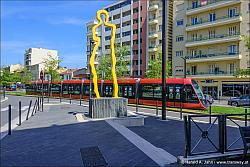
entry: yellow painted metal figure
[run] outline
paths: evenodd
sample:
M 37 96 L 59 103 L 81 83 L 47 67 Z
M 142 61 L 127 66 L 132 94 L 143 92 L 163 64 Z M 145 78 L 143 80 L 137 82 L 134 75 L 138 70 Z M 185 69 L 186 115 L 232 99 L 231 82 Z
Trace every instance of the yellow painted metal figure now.
M 118 86 L 116 74 L 116 61 L 115 50 L 114 41 L 115 43 L 116 26 L 113 24 L 108 23 L 109 19 L 109 16 L 107 11 L 105 10 L 99 10 L 97 13 L 97 18 L 98 24 L 94 25 L 92 29 L 92 39 L 95 43 L 95 44 L 90 60 L 91 72 L 92 70 L 93 77 L 94 91 L 96 95 L 96 98 L 100 98 L 100 95 L 98 90 L 97 75 L 96 70 L 94 64 L 96 53 L 98 48 L 100 44 L 100 37 L 97 36 L 96 33 L 95 33 L 98 27 L 102 26 L 103 22 L 101 16 L 102 15 L 106 16 L 105 17 L 104 26 L 110 27 L 112 31 L 111 36 L 111 41 L 110 45 L 112 61 L 112 68 L 113 86 L 113 97 L 117 98 L 118 96 Z

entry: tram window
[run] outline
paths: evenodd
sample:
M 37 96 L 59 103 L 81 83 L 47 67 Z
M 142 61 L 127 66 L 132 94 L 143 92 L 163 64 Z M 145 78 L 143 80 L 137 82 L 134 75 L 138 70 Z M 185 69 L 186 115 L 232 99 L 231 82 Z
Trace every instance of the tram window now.
M 123 86 L 118 85 L 120 86 L 118 86 L 119 89 L 118 94 L 121 98 L 123 95 Z
M 132 86 L 128 86 L 128 96 L 131 97 L 133 96 L 133 91 Z
M 43 85 L 43 88 L 45 92 L 48 91 L 48 84 Z
M 51 92 L 54 93 L 59 93 L 60 91 L 60 85 L 56 84 L 52 84 L 51 88 Z
M 64 95 L 68 94 L 68 85 L 63 85 L 63 93 Z
M 127 91 L 127 86 L 125 86 L 124 89 L 124 96 L 127 97 L 128 95 L 127 93 L 128 89 Z
M 173 100 L 174 98 L 174 85 L 169 85 L 168 89 L 169 87 L 168 91 L 169 89 L 168 95 L 169 93 L 169 100 Z
M 72 85 L 68 85 L 68 90 L 69 94 L 73 94 L 74 92 L 74 86 Z
M 181 91 L 182 85 L 176 85 L 175 88 L 175 98 L 177 101 L 181 99 Z
M 153 86 L 151 85 L 143 85 L 142 88 L 142 97 L 145 98 L 153 98 Z
M 198 103 L 199 102 L 196 94 L 195 93 L 195 92 L 192 87 L 191 85 L 185 85 L 185 91 L 184 96 L 185 94 L 184 100 L 185 102 L 192 103 Z
M 112 96 L 113 94 L 113 86 L 109 85 L 106 85 L 105 88 L 105 95 L 108 96 Z
M 89 95 L 89 91 L 90 89 L 89 85 L 87 85 L 85 86 L 84 84 L 84 95 Z
M 74 85 L 74 90 L 72 94 L 76 95 L 80 95 L 81 89 L 81 85 Z
M 154 98 L 162 98 L 162 91 L 160 90 L 162 90 L 160 85 L 156 85 L 154 88 Z

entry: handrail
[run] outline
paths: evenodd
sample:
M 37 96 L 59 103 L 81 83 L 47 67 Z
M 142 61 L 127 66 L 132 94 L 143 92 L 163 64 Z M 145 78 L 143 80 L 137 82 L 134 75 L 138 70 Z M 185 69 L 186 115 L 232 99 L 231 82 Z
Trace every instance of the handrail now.
M 205 58 L 214 57 L 228 55 L 239 55 L 239 52 L 230 53 L 228 52 L 225 52 L 221 53 L 213 53 L 207 54 L 193 55 L 187 56 L 186 59 L 198 59 Z
M 224 0 L 209 0 L 211 1 L 208 0 L 206 4 L 204 5 L 200 5 L 202 4 L 197 5 L 197 7 L 188 7 L 187 10 L 197 9 L 202 7 L 210 5 L 216 3 L 223 1 L 226 1 Z
M 203 41 L 217 39 L 229 37 L 239 36 L 240 34 L 240 32 L 237 32 L 233 34 L 218 34 L 213 37 L 211 36 L 210 38 L 209 36 L 200 38 L 192 39 L 187 40 L 186 42 L 192 42 Z
M 230 19 L 236 18 L 241 16 L 242 15 L 238 13 L 233 16 L 226 15 L 224 16 L 219 17 L 212 21 L 211 20 L 210 22 L 208 18 L 202 18 L 196 23 L 195 24 L 189 23 L 186 24 L 186 27 L 200 25 L 206 23 L 212 23 L 218 21 Z

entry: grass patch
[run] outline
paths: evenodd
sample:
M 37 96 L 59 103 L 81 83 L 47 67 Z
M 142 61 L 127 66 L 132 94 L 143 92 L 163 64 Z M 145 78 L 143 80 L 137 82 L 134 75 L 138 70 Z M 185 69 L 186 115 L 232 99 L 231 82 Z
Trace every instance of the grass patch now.
M 12 91 L 14 92 L 6 92 L 7 95 L 11 95 L 22 96 L 26 96 L 26 92 L 16 92 Z
M 245 113 L 245 108 L 241 107 L 225 106 L 212 106 L 211 111 L 213 112 L 211 113 L 222 114 L 241 114 Z M 209 109 L 205 112 L 209 113 Z M 248 108 L 248 112 L 250 112 L 249 110 Z

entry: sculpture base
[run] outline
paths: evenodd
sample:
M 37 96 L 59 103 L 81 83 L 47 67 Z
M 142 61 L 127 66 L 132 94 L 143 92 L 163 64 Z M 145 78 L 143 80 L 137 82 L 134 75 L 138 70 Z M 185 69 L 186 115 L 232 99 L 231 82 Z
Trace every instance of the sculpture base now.
M 127 116 L 127 109 L 128 99 L 124 98 L 116 98 L 106 97 L 103 97 L 99 98 L 91 98 L 90 101 L 89 116 L 92 118 L 105 118 L 118 117 L 122 117 Z

